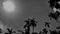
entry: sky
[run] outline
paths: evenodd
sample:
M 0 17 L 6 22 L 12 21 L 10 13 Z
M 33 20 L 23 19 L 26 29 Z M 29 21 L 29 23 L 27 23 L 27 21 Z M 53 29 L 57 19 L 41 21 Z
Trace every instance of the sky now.
M 56 24 L 54 20 L 52 21 L 50 21 L 48 17 L 47 17 L 49 12 L 52 11 L 50 7 L 49 8 L 48 0 L 13 0 L 13 1 L 16 5 L 17 8 L 16 8 L 15 12 L 10 12 L 12 13 L 4 11 L 1 7 L 2 7 L 2 4 L 3 0 L 0 0 L 0 17 L 4 24 L 6 25 L 6 24 L 14 29 L 17 29 L 24 30 L 23 27 L 25 24 L 24 20 L 27 20 L 29 18 L 36 18 L 36 21 L 38 21 L 38 24 L 36 28 L 35 29 L 36 33 L 37 32 L 44 28 L 44 22 L 47 21 L 51 22 L 51 25 L 54 27 L 51 27 L 53 30 Z M 32 27 L 31 30 L 32 32 Z M 54 25 L 53 26 L 53 24 L 54 24 Z

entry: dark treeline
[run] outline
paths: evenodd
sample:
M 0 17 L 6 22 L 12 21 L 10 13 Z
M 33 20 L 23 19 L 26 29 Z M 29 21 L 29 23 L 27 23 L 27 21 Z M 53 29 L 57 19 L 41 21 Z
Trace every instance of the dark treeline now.
M 50 26 L 50 22 L 48 22 L 47 21 L 44 23 L 44 28 L 42 29 L 42 31 L 36 32 L 34 30 L 35 27 L 37 27 L 37 24 L 38 22 L 35 20 L 35 18 L 32 19 L 29 19 L 24 21 L 26 24 L 24 25 L 24 27 L 23 27 L 25 29 L 24 31 L 26 32 L 23 32 L 23 31 L 19 30 L 18 29 L 14 31 L 12 28 L 7 28 L 7 30 L 8 32 L 5 32 L 4 33 L 2 32 L 2 29 L 0 29 L 0 32 L 1 34 L 48 34 L 48 32 L 50 32 L 50 34 L 60 34 L 60 30 L 58 31 L 57 30 L 52 30 L 50 29 L 49 31 L 48 28 L 52 27 Z M 30 33 L 30 27 L 32 26 L 33 28 L 32 29 L 33 29 L 33 32 L 32 33 Z M 56 28 L 59 29 L 59 27 Z M 48 27 L 48 28 L 45 27 Z M 33 23 L 33 22 L 35 22 Z M 33 24 L 33 25 L 32 25 Z
M 35 18 L 31 19 L 25 20 L 25 24 L 26 23 L 23 28 L 25 29 L 25 32 L 22 31 L 17 29 L 17 30 L 14 31 L 12 28 L 7 28 L 7 31 L 9 32 L 4 32 L 4 34 L 47 34 L 48 32 L 47 28 L 43 28 L 42 31 L 38 32 L 40 33 L 34 31 L 34 29 L 37 25 L 38 22 L 34 20 L 36 19 Z M 45 22 L 45 27 L 50 27 L 48 23 L 49 22 Z M 33 31 L 34 32 L 30 33 L 30 28 L 32 25 L 33 29 L 32 27 Z M 0 33 L 2 34 L 2 32 L 3 34 L 2 29 L 0 29 Z

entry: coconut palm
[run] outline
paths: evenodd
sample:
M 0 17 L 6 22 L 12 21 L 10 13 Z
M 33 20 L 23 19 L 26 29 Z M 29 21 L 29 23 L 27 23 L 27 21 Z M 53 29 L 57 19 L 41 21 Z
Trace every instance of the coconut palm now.
M 25 19 L 26 25 L 24 25 L 25 30 L 25 34 L 30 34 L 30 19 L 26 20 Z
M 36 22 L 34 17 L 31 21 L 30 25 L 33 27 L 33 33 L 34 31 L 34 27 L 36 27 L 37 20 Z

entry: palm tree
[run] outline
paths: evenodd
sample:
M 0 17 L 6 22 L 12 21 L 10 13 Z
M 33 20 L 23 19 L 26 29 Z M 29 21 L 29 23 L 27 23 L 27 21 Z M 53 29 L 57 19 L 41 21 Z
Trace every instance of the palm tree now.
M 25 30 L 25 34 L 30 34 L 30 19 L 24 21 L 27 23 L 24 25 Z
M 33 33 L 34 31 L 34 27 L 36 27 L 37 20 L 36 22 L 34 17 L 31 21 L 30 25 L 33 27 Z

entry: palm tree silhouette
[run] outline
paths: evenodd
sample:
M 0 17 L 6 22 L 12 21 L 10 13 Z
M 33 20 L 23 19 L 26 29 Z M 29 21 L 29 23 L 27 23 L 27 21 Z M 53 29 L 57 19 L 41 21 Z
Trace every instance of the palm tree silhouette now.
M 24 21 L 27 23 L 24 25 L 25 30 L 25 34 L 30 34 L 30 19 Z
M 36 22 L 34 17 L 33 19 L 31 19 L 30 27 L 31 25 L 33 28 L 33 33 L 34 31 L 34 27 L 36 27 L 37 20 Z

